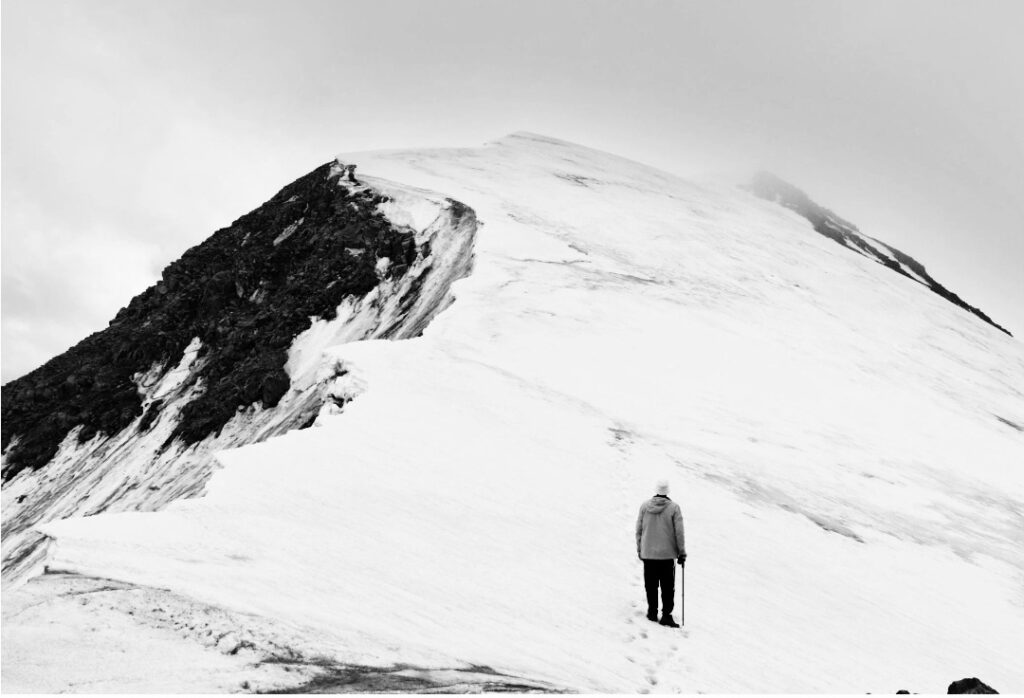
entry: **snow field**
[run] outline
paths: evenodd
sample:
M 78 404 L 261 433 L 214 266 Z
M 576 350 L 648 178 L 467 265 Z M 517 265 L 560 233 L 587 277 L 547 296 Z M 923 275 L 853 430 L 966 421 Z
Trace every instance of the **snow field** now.
M 802 218 L 737 191 L 696 185 L 606 154 L 521 133 L 483 148 L 349 155 L 363 173 L 444 194 L 472 206 L 479 220 L 473 274 L 452 285 L 456 301 L 415 340 L 350 343 L 327 351 L 323 364 L 363 390 L 340 414 L 321 413 L 316 427 L 220 454 L 222 464 L 200 499 L 175 502 L 160 513 L 104 515 L 43 526 L 56 541 L 51 568 L 157 586 L 215 605 L 309 627 L 335 638 L 325 650 L 341 661 L 439 668 L 475 664 L 577 690 L 627 692 L 941 692 L 953 678 L 976 675 L 1002 690 L 1022 690 L 1024 676 L 1015 649 L 1024 646 L 1021 576 L 1024 569 L 1024 435 L 996 418 L 1024 424 L 1024 355 L 1019 344 L 913 283 L 814 234 Z M 686 631 L 670 631 L 644 619 L 642 573 L 632 540 L 636 511 L 659 477 L 669 477 L 688 530 Z

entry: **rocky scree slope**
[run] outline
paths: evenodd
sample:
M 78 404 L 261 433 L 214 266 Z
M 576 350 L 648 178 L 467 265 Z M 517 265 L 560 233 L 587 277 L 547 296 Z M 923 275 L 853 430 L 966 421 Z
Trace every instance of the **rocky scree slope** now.
M 770 173 L 760 171 L 745 188 L 764 199 L 778 203 L 810 221 L 815 231 L 839 244 L 923 285 L 941 297 L 975 315 L 987 323 L 1011 336 L 1010 332 L 995 322 L 981 310 L 969 304 L 931 277 L 923 265 L 908 255 L 878 240 L 862 234 L 856 226 L 811 200 L 803 191 Z

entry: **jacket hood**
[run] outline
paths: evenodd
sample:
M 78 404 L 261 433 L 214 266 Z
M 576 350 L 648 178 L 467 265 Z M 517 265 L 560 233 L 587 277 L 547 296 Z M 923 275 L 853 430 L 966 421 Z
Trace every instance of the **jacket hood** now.
M 656 514 L 664 510 L 672 501 L 671 499 L 666 496 L 654 496 L 647 502 L 647 510 Z

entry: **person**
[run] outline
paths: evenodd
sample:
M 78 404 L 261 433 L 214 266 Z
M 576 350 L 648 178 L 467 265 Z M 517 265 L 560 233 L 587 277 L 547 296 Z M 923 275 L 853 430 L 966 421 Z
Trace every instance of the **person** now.
M 645 587 L 648 607 L 647 618 L 669 627 L 679 627 L 672 617 L 674 606 L 674 564 L 684 566 L 686 558 L 684 528 L 680 506 L 668 497 L 669 484 L 666 479 L 656 483 L 656 495 L 642 504 L 636 523 L 636 541 L 638 557 L 643 561 Z M 662 616 L 658 622 L 658 597 L 659 585 L 661 592 Z

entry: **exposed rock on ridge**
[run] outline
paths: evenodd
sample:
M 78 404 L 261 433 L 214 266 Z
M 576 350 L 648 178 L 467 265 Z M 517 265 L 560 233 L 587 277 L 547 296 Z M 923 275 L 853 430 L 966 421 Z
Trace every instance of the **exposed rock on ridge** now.
M 160 281 L 132 300 L 108 325 L 35 371 L 3 387 L 3 446 L 6 451 L 15 435 L 19 440 L 6 459 L 2 475 L 5 481 L 24 468 L 39 468 L 53 457 L 62 438 L 79 424 L 78 441 L 89 441 L 96 433 L 115 434 L 142 414 L 142 403 L 134 376 L 148 371 L 154 364 L 175 365 L 194 337 L 200 338 L 202 367 L 194 377 L 203 381 L 204 391 L 183 410 L 181 421 L 172 436 L 191 444 L 220 429 L 240 408 L 257 402 L 274 407 L 290 385 L 284 367 L 290 342 L 311 324 L 311 315 L 331 319 L 340 301 L 347 296 L 363 296 L 379 283 L 375 262 L 385 256 L 393 262 L 387 274 L 402 275 L 418 255 L 412 231 L 396 230 L 375 208 L 383 197 L 369 190 L 354 193 L 336 182 L 340 174 L 327 163 L 283 189 L 268 202 L 191 249 L 165 269 Z M 145 429 L 162 406 L 153 404 L 139 427 Z
M 856 226 L 811 200 L 803 191 L 774 175 L 766 172 L 760 172 L 753 179 L 747 189 L 759 197 L 772 201 L 792 210 L 808 220 L 818 233 L 923 285 L 950 302 L 972 313 L 987 323 L 1009 335 L 1009 331 L 999 325 L 979 309 L 968 304 L 929 275 L 924 266 L 908 255 L 878 240 L 862 234 Z
M 160 281 L 132 300 L 106 328 L 3 389 L 3 567 L 5 583 L 40 562 L 43 536 L 30 530 L 34 523 L 105 511 L 156 510 L 174 500 L 199 494 L 214 466 L 213 451 L 259 441 L 313 423 L 322 407 L 334 409 L 352 396 L 337 397 L 339 367 L 320 367 L 320 352 L 328 345 L 371 338 L 398 339 L 416 336 L 451 302 L 450 283 L 470 272 L 476 227 L 475 212 L 456 201 L 379 182 L 376 188 L 345 177 L 348 168 L 336 162 L 323 165 L 284 188 L 268 202 L 190 250 L 165 270 Z M 412 204 L 437 214 L 433 222 L 393 223 L 386 211 Z

